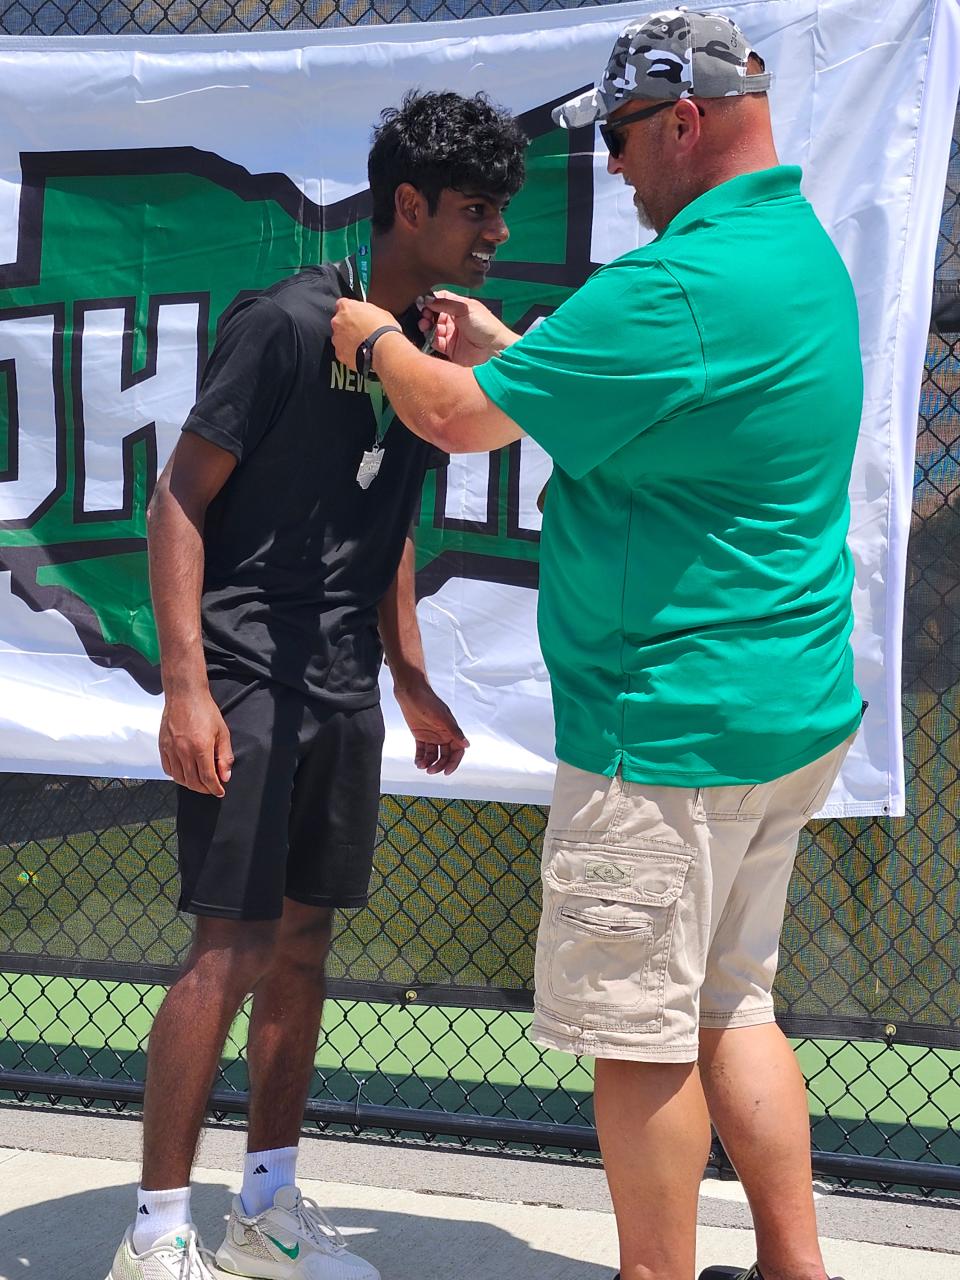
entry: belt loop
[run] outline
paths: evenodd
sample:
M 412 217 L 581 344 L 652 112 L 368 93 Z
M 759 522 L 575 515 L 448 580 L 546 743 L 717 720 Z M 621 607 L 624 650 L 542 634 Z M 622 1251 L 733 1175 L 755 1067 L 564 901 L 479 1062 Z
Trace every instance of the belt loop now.
M 704 788 L 698 787 L 694 789 L 692 808 L 692 819 L 695 821 L 706 821 L 703 797 Z
M 607 827 L 606 834 L 611 843 L 616 843 L 620 833 L 620 828 L 624 814 L 626 791 L 626 783 L 623 776 L 621 763 L 610 780 L 610 798 L 609 802 L 612 806 L 613 812 Z

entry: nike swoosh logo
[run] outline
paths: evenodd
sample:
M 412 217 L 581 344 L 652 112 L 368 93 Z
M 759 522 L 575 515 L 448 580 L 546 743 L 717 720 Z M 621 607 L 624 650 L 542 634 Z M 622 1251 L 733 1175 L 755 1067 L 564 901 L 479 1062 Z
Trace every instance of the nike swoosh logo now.
M 289 1258 L 296 1261 L 300 1251 L 300 1245 L 297 1244 L 291 1248 L 284 1245 L 271 1235 L 265 1233 L 268 1239 Z

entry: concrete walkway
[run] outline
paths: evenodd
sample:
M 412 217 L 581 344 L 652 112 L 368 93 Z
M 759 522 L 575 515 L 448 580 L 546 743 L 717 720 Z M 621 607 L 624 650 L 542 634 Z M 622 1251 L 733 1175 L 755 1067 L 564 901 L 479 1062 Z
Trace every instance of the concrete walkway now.
M 595 1166 L 317 1136 L 303 1139 L 300 1163 L 302 1189 L 326 1208 L 357 1250 L 380 1269 L 385 1280 L 609 1280 L 617 1265 L 616 1233 L 602 1172 Z M 138 1176 L 139 1126 L 134 1117 L 67 1113 L 2 1105 L 0 1113 L 0 1280 L 104 1280 L 119 1236 L 131 1219 Z M 876 1196 L 818 1195 L 818 1207 L 828 1267 L 846 1280 L 960 1280 L 960 1203 L 902 1203 Z M 208 1246 L 219 1245 L 230 1195 L 239 1188 L 244 1135 L 226 1125 L 205 1131 L 194 1193 L 194 1217 Z M 707 1180 L 701 1198 L 698 1263 L 721 1262 L 747 1265 L 754 1259 L 749 1217 L 738 1184 Z

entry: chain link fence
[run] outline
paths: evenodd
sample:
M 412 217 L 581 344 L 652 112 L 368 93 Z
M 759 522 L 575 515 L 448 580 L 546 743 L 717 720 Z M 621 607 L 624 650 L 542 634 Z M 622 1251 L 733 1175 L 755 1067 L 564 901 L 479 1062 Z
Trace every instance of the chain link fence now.
M 803 837 L 786 918 L 777 995 L 780 1022 L 795 1039 L 810 1095 L 815 1165 L 825 1175 L 926 1192 L 960 1189 L 960 877 L 956 856 L 960 785 L 960 418 L 960 161 L 955 144 L 942 225 L 934 313 L 920 413 L 904 646 L 904 706 L 908 783 L 908 817 L 813 823 Z M 490 1142 L 518 1150 L 596 1152 L 589 1063 L 535 1048 L 527 1041 L 545 811 L 529 806 L 384 797 L 370 910 L 342 916 L 330 963 L 329 1003 L 307 1117 L 318 1123 L 380 1133 Z M 188 943 L 188 925 L 176 912 L 173 788 L 168 784 L 7 774 L 0 781 L 0 1083 L 7 1096 L 129 1106 L 141 1097 L 146 1039 L 153 1015 Z M 536 0 L 305 3 L 207 0 L 15 3 L 0 8 L 0 30 L 13 35 L 156 33 L 281 29 L 472 16 L 573 6 Z M 246 1109 L 245 1012 L 241 1012 L 225 1051 L 211 1104 L 218 1115 Z
M 467 18 L 583 7 L 610 0 L 236 0 L 124 0 L 108 0 L 104 3 L 81 0 L 69 4 L 69 0 L 17 0 L 0 8 L 0 32 L 13 35 L 192 34 L 228 32 L 306 29 Z

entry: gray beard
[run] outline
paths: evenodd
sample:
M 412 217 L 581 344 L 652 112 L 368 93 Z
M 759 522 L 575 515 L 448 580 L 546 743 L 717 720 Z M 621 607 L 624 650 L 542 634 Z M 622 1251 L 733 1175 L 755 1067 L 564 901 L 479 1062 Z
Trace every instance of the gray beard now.
M 638 194 L 635 193 L 633 202 L 635 206 L 638 222 L 641 228 L 650 231 L 656 230 L 650 214 L 646 206 Z

